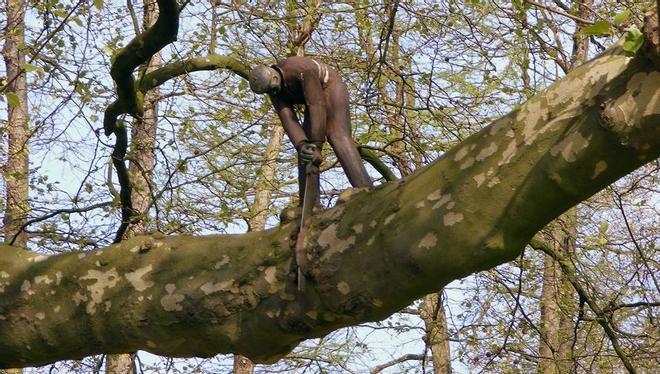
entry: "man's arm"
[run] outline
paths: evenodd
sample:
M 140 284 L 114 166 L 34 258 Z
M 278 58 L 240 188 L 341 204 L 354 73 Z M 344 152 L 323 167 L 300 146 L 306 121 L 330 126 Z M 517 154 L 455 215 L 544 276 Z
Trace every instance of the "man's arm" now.
M 302 127 L 297 117 L 293 108 L 293 105 L 279 97 L 274 95 L 269 95 L 271 101 L 280 119 L 286 133 L 292 143 L 296 149 L 304 142 L 308 140 Z
M 316 69 L 306 69 L 302 74 L 302 85 L 309 118 L 306 118 L 310 126 L 310 141 L 320 146 L 325 142 L 326 133 L 326 106 L 325 97 L 318 73 Z

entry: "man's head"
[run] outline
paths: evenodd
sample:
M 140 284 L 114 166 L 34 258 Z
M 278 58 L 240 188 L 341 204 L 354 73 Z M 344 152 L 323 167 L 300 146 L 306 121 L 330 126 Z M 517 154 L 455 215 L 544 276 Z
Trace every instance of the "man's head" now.
M 261 65 L 254 68 L 249 75 L 249 84 L 252 91 L 258 94 L 269 93 L 276 93 L 280 90 L 281 80 L 279 73 L 273 68 Z

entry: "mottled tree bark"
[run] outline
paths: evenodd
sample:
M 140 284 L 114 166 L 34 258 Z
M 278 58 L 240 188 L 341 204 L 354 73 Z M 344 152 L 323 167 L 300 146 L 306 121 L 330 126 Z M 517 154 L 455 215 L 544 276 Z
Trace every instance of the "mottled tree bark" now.
M 2 170 L 6 188 L 6 196 L 3 233 L 6 243 L 12 243 L 17 246 L 26 247 L 27 243 L 27 235 L 22 230 L 27 221 L 29 209 L 28 191 L 29 185 L 28 142 L 30 135 L 28 120 L 27 77 L 23 66 L 26 62 L 25 55 L 23 51 L 25 42 L 25 30 L 24 17 L 27 3 L 23 0 L 8 0 L 6 3 L 7 21 L 5 32 L 6 37 L 2 51 L 6 70 L 8 86 L 6 88 L 8 115 L 7 130 L 7 160 Z
M 4 180 L 6 193 L 3 222 L 4 242 L 21 247 L 27 247 L 27 235 L 23 230 L 29 211 L 29 155 L 28 142 L 30 135 L 28 120 L 27 77 L 23 65 L 26 61 L 24 52 L 25 44 L 25 18 L 26 2 L 22 0 L 6 0 L 6 9 L 7 23 L 4 32 L 5 40 L 2 51 L 6 72 L 7 86 L 5 90 L 7 101 L 8 118 L 6 132 L 8 141 L 7 148 L 6 162 L 2 168 L 2 175 Z M 22 369 L 6 369 L 7 374 L 22 374 Z
M 442 292 L 425 295 L 420 309 L 421 317 L 424 322 L 426 331 L 425 338 L 427 344 L 431 349 L 434 373 L 439 374 L 451 374 L 451 361 L 449 340 L 446 317 L 443 303 L 442 302 Z
M 626 52 L 618 44 L 489 126 L 459 144 L 436 161 L 405 178 L 368 191 L 346 192 L 338 206 L 315 215 L 304 244 L 310 267 L 310 278 L 305 292 L 296 291 L 295 268 L 292 262 L 297 222 L 261 232 L 200 237 L 155 235 L 136 237 L 101 250 L 45 256 L 6 246 L 0 247 L 0 367 L 34 365 L 99 353 L 129 352 L 141 349 L 168 356 L 208 356 L 223 352 L 240 353 L 258 362 L 274 362 L 306 338 L 318 337 L 342 327 L 385 318 L 421 296 L 438 290 L 451 281 L 516 258 L 534 234 L 562 213 L 628 173 L 660 155 L 659 66 L 643 55 Z
M 572 325 L 576 302 L 572 288 L 558 263 L 552 257 L 544 255 L 543 284 L 541 299 L 541 310 L 539 356 L 538 368 L 540 373 L 569 373 L 572 365 L 570 348 L 574 339 Z M 577 232 L 576 209 L 572 209 L 543 230 L 548 243 L 552 243 L 552 250 L 566 257 L 574 256 Z

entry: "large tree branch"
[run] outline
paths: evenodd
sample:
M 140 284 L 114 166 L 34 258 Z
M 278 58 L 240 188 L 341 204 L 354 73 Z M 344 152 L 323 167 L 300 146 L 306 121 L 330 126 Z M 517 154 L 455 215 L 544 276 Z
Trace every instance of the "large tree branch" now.
M 152 72 L 145 75 L 140 84 L 140 91 L 145 92 L 155 87 L 160 85 L 170 79 L 196 71 L 227 69 L 247 80 L 250 69 L 234 57 L 219 55 L 209 55 L 204 57 L 193 58 L 168 64 Z
M 305 338 L 321 336 L 340 327 L 382 319 L 421 296 L 437 290 L 453 280 L 515 258 L 538 230 L 564 211 L 660 154 L 660 72 L 657 65 L 642 54 L 632 55 L 618 45 L 575 70 L 547 90 L 452 149 L 434 163 L 406 178 L 347 196 L 335 208 L 317 213 L 304 241 L 311 272 L 305 293 L 297 292 L 292 260 L 297 224 L 291 223 L 270 230 L 240 235 L 197 237 L 167 237 L 156 235 L 134 238 L 101 251 L 44 256 L 5 246 L 0 251 L 0 367 L 33 365 L 94 354 L 145 350 L 169 356 L 208 356 L 223 352 L 241 353 L 259 362 L 273 362 Z

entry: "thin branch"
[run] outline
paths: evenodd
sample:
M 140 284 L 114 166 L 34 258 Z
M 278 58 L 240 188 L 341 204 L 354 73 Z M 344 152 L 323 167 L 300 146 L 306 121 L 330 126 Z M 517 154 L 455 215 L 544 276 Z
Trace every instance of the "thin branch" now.
M 91 205 L 87 207 L 79 208 L 68 208 L 55 210 L 47 214 L 30 220 L 24 223 L 13 237 L 9 243 L 9 245 L 13 245 L 19 234 L 23 232 L 27 227 L 31 225 L 51 218 L 60 214 L 64 214 L 79 213 L 87 212 L 92 210 L 112 205 L 112 201 L 109 201 Z
M 390 367 L 397 365 L 406 361 L 414 360 L 416 361 L 429 360 L 431 359 L 424 355 L 416 354 L 407 354 L 400 357 L 387 362 L 383 364 L 379 365 L 372 369 L 371 374 L 377 374 Z
M 392 181 L 398 179 L 389 167 L 383 162 L 380 159 L 376 154 L 367 148 L 363 146 L 358 146 L 358 150 L 360 155 L 362 159 L 366 161 L 374 167 L 382 176 L 386 181 Z
M 536 7 L 546 10 L 550 12 L 558 14 L 569 18 L 587 25 L 593 25 L 594 23 L 593 21 L 589 20 L 576 16 L 570 14 L 564 11 L 541 4 L 529 0 L 525 0 L 525 2 Z

